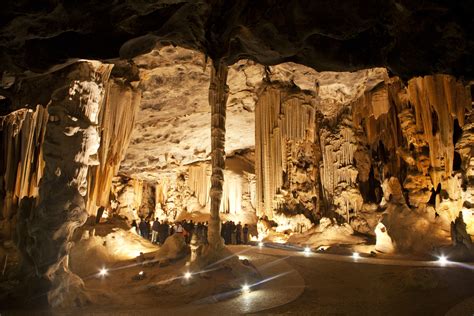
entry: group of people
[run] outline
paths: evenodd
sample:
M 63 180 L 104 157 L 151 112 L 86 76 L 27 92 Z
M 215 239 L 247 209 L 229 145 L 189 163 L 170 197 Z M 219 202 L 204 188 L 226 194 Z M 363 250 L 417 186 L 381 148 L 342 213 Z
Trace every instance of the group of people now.
M 194 223 L 192 220 L 188 221 L 185 220 L 171 224 L 166 220 L 160 220 L 157 218 L 152 222 L 147 218 L 141 218 L 138 224 L 134 219 L 132 223 L 132 228 L 134 228 L 137 234 L 149 240 L 153 243 L 163 245 L 167 238 L 175 233 L 183 234 L 186 243 L 189 243 L 194 232 L 202 242 L 207 242 L 207 238 L 208 222 L 202 222 Z
M 185 220 L 169 224 L 167 220 L 160 220 L 157 218 L 152 222 L 147 218 L 141 218 L 139 224 L 133 219 L 132 226 L 138 234 L 154 243 L 163 245 L 167 238 L 175 233 L 182 234 L 184 236 L 186 243 L 190 244 L 193 233 L 203 243 L 207 243 L 208 222 L 193 222 L 193 220 Z M 249 228 L 246 223 L 243 227 L 240 221 L 237 225 L 232 221 L 222 223 L 221 234 L 226 244 L 247 244 Z
M 249 228 L 246 223 L 243 227 L 240 221 L 237 225 L 232 221 L 227 221 L 222 224 L 221 231 L 221 235 L 225 242 L 225 244 L 248 244 Z

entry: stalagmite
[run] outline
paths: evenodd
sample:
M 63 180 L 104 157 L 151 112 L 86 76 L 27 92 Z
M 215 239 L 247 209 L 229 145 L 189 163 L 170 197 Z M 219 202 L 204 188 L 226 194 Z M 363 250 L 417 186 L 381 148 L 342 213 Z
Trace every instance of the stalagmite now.
M 210 210 L 211 214 L 208 232 L 208 239 L 210 246 L 217 250 L 223 248 L 223 242 L 220 233 L 221 224 L 219 214 L 222 196 L 224 180 L 225 158 L 225 130 L 226 106 L 229 89 L 227 85 L 227 66 L 220 60 L 213 61 L 211 72 L 211 78 L 209 90 L 209 103 L 211 107 L 211 161 L 212 165 L 211 186 L 210 194 L 211 202 Z
M 87 193 L 87 175 L 89 166 L 98 164 L 97 153 L 100 143 L 100 138 L 97 126 L 101 104 L 104 100 L 105 88 L 112 66 L 96 62 L 84 61 L 70 66 L 71 70 L 69 74 L 54 90 L 51 103 L 48 108 L 49 116 L 43 149 L 45 165 L 44 175 L 40 183 L 37 207 L 25 198 L 20 207 L 18 234 L 18 245 L 24 257 L 24 264 L 30 264 L 37 278 L 46 282 L 48 303 L 53 306 L 67 306 L 83 304 L 87 298 L 84 293 L 82 280 L 68 269 L 68 256 L 71 245 L 71 238 L 74 230 L 86 222 L 87 216 L 85 197 Z

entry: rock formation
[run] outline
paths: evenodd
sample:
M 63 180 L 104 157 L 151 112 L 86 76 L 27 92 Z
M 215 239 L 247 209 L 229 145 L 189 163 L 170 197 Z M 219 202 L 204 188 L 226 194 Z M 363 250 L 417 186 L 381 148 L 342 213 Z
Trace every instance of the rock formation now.
M 31 265 L 36 277 L 48 282 L 48 302 L 53 306 L 69 306 L 83 303 L 87 299 L 82 290 L 82 280 L 68 270 L 68 257 L 71 245 L 70 240 L 75 229 L 84 224 L 87 218 L 86 199 L 88 185 L 87 178 L 89 166 L 98 164 L 97 152 L 100 145 L 100 137 L 97 125 L 102 102 L 104 102 L 105 86 L 113 66 L 94 62 L 83 62 L 72 67 L 69 77 L 55 88 L 48 108 L 49 118 L 44 138 L 43 157 L 45 165 L 44 174 L 39 185 L 39 197 L 35 203 L 27 199 L 20 204 L 18 232 L 18 245 L 23 255 L 24 264 Z
M 225 124 L 227 99 L 228 95 L 227 76 L 227 67 L 219 60 L 213 62 L 209 91 L 209 103 L 211 107 L 211 161 L 212 167 L 210 196 L 211 200 L 210 212 L 211 214 L 209 223 L 208 236 L 209 245 L 217 252 L 223 247 L 223 242 L 220 233 L 221 224 L 219 214 L 222 196 L 224 182 L 225 156 Z

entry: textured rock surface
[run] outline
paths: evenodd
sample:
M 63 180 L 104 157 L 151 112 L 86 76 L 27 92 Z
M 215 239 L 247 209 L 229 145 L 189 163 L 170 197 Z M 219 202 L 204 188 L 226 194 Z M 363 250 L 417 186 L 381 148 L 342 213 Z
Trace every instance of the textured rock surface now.
M 124 1 L 118 4 L 113 1 L 88 1 L 80 5 L 74 2 L 54 0 L 32 5 L 27 2 L 7 2 L 2 9 L 0 29 L 0 69 L 43 69 L 71 58 L 103 59 L 117 57 L 129 58 L 150 50 L 158 39 L 165 40 L 201 51 L 213 58 L 224 57 L 227 64 L 232 64 L 240 58 L 251 58 L 263 64 L 275 64 L 287 61 L 294 61 L 320 70 L 346 71 L 377 66 L 386 66 L 394 73 L 407 78 L 420 74 L 443 73 L 462 75 L 472 78 L 474 72 L 472 61 L 473 42 L 471 29 L 474 6 L 470 1 L 384 1 L 372 0 L 363 2 L 342 0 L 332 1 L 290 1 L 282 2 L 269 0 L 256 2 L 249 0 L 235 2 L 202 0 L 192 1 L 175 0 L 142 2 Z
M 48 108 L 49 118 L 44 138 L 43 157 L 45 164 L 44 175 L 40 181 L 38 202 L 35 206 L 29 198 L 24 199 L 20 205 L 18 232 L 18 247 L 23 256 L 23 264 L 35 272 L 35 276 L 47 282 L 48 301 L 51 306 L 67 306 L 84 304 L 87 298 L 83 291 L 83 281 L 69 270 L 68 261 L 72 235 L 75 229 L 83 225 L 87 218 L 86 203 L 88 166 L 97 165 L 97 151 L 100 145 L 100 138 L 97 126 L 102 102 L 104 102 L 105 88 L 112 66 L 94 62 L 82 62 L 71 67 L 69 78 L 55 87 L 51 103 Z

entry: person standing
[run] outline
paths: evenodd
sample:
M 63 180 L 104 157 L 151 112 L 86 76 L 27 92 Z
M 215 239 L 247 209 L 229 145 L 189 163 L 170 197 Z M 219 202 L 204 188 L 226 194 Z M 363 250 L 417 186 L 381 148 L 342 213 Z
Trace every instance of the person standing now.
M 140 236 L 145 237 L 143 238 L 147 238 L 145 236 L 147 228 L 147 224 L 143 218 L 141 218 L 139 225 L 139 232 Z
M 167 221 L 163 222 L 163 220 L 160 226 L 160 230 L 159 234 L 160 244 L 163 245 L 167 238 L 169 234 L 169 226 Z
M 243 232 L 243 242 L 244 244 L 248 244 L 248 237 L 249 229 L 247 224 L 245 224 L 242 230 Z
M 153 243 L 157 243 L 158 241 L 159 232 L 160 228 L 160 223 L 157 217 L 153 223 L 152 228 L 152 237 L 151 242 Z
M 230 223 L 229 232 L 229 243 L 231 244 L 235 244 L 236 242 L 236 226 L 234 222 L 235 221 L 231 221 Z
M 179 221 L 176 225 L 176 233 L 182 234 L 183 236 L 184 232 L 184 229 L 180 222 Z
M 133 220 L 131 226 L 132 226 L 132 230 L 134 233 L 139 235 L 139 228 L 137 223 L 136 220 Z
M 236 244 L 239 245 L 242 243 L 242 226 L 240 220 L 236 226 Z
M 207 220 L 203 226 L 203 231 L 204 243 L 207 244 L 208 242 L 208 222 Z
M 223 222 L 221 226 L 221 236 L 224 240 L 224 243 L 227 244 L 227 232 L 226 234 L 227 223 L 225 222 Z

